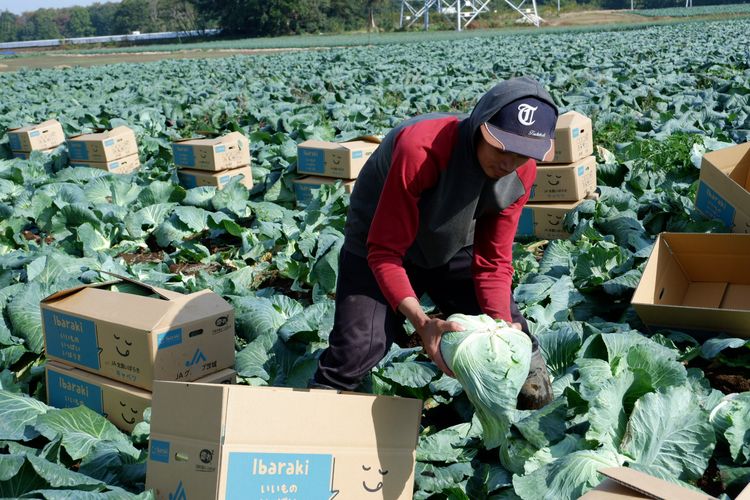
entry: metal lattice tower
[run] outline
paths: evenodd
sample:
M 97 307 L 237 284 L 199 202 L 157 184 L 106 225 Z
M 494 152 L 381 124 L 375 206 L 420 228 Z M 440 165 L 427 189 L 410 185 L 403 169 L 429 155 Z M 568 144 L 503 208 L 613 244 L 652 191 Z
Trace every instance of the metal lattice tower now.
M 455 16 L 457 31 L 461 31 L 482 13 L 489 12 L 491 0 L 422 0 L 401 0 L 400 11 L 400 28 L 411 27 L 422 17 L 425 30 L 429 29 L 430 17 L 430 11 L 433 10 L 440 14 L 450 18 Z M 511 8 L 519 13 L 525 21 L 539 27 L 542 20 L 538 15 L 536 0 L 504 0 Z M 529 1 L 530 7 L 522 8 Z

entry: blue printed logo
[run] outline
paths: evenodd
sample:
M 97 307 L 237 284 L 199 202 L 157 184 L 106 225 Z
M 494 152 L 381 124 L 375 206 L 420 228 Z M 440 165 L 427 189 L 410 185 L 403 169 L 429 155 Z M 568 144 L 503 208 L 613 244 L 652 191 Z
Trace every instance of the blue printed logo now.
M 352 158 L 354 159 L 358 159 L 363 157 L 363 151 L 354 151 L 352 154 Z
M 163 333 L 157 335 L 157 350 L 168 348 L 182 343 L 182 328 L 177 329 L 173 330 Z
M 585 166 L 583 165 L 582 165 L 578 167 L 578 176 L 580 176 L 584 175 L 585 170 Z
M 170 443 L 166 441 L 151 439 L 150 458 L 151 460 L 164 463 L 169 463 L 170 453 Z
M 532 208 L 525 207 L 522 211 L 519 221 L 516 235 L 522 237 L 534 236 L 534 212 Z
M 185 166 L 191 167 L 196 165 L 196 160 L 195 153 L 193 147 L 189 145 L 185 145 L 173 144 L 172 148 L 173 150 L 174 161 L 176 165 Z
M 201 362 L 206 362 L 207 360 L 206 356 L 204 354 L 199 347 L 191 359 L 185 362 L 185 367 L 190 367 L 197 364 Z
M 89 155 L 88 151 L 87 144 L 81 141 L 73 141 L 68 143 L 68 150 L 69 156 L 71 160 L 85 161 L 89 159 Z
M 38 131 L 31 131 L 29 134 L 30 137 L 36 137 L 40 135 L 40 131 L 36 130 Z
M 195 175 L 180 173 L 179 177 L 184 187 L 189 189 L 197 187 L 197 178 Z
M 572 136 L 573 138 L 577 138 L 580 134 L 580 129 L 578 128 L 574 128 L 572 131 Z
M 218 153 L 224 153 L 226 150 L 226 146 L 222 145 L 215 147 L 215 152 Z
M 183 486 L 182 481 L 180 481 L 174 493 L 170 493 L 169 496 L 169 500 L 187 500 L 187 496 L 185 490 Z
M 231 178 L 232 177 L 228 175 L 224 175 L 219 178 L 219 184 L 226 184 Z
M 11 148 L 11 149 L 16 150 L 20 150 L 22 146 L 20 138 L 18 135 L 14 134 L 9 134 L 9 140 Z
M 105 141 L 104 140 L 103 146 L 106 147 L 104 148 L 113 146 L 115 144 L 115 140 L 113 139 L 109 139 Z
M 325 154 L 323 150 L 300 148 L 298 151 L 298 171 L 302 173 L 323 173 L 325 169 Z
M 48 355 L 64 360 L 68 362 L 98 370 L 100 369 L 99 348 L 96 331 L 96 326 L 94 321 L 75 316 L 54 311 L 45 308 L 42 315 L 44 331 L 46 338 L 46 347 Z
M 728 227 L 733 227 L 736 209 L 731 204 L 705 183 L 702 180 L 699 184 L 695 205 L 697 209 L 710 219 L 719 219 Z
M 339 492 L 332 490 L 334 469 L 333 456 L 324 454 L 295 454 L 273 453 L 229 452 L 226 495 L 226 500 L 237 500 L 251 498 L 284 497 L 307 499 L 333 499 Z
M 101 387 L 48 369 L 47 374 L 48 386 L 49 404 L 57 408 L 73 408 L 83 405 L 100 414 L 104 414 L 102 392 Z

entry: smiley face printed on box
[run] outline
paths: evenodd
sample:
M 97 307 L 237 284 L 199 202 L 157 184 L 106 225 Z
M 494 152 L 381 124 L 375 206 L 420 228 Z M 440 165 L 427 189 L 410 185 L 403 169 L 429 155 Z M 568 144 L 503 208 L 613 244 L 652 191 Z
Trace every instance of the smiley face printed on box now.
M 389 471 L 367 465 L 362 465 L 362 469 L 364 472 L 365 477 L 362 482 L 363 490 L 369 493 L 376 493 L 382 490 L 384 486 L 384 482 L 383 482 Z
M 331 161 L 333 165 L 338 166 L 342 164 L 344 160 L 344 158 L 343 153 L 339 152 L 332 152 L 331 155 Z
M 113 334 L 115 351 L 122 357 L 129 357 L 131 353 L 131 349 L 133 342 L 116 334 Z
M 141 409 L 135 409 L 130 406 L 125 402 L 119 401 L 120 410 L 120 417 L 126 424 L 130 425 L 134 425 L 141 412 Z
M 549 214 L 548 217 L 548 223 L 553 226 L 557 226 L 560 225 L 564 217 L 564 216 Z
M 560 184 L 562 177 L 561 175 L 551 174 L 546 174 L 546 178 L 547 182 L 550 186 L 556 186 Z

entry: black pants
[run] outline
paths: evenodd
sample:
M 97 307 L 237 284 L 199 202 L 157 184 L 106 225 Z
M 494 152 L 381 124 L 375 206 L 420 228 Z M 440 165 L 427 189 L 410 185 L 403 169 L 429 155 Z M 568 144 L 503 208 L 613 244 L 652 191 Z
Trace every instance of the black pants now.
M 342 249 L 340 253 L 334 325 L 329 338 L 329 347 L 322 353 L 313 382 L 344 390 L 354 390 L 375 365 L 386 355 L 395 339 L 404 335 L 403 328 L 405 317 L 401 314 L 393 311 L 385 299 L 365 258 L 360 257 Z M 418 298 L 426 292 L 444 315 L 457 313 L 472 315 L 481 314 L 471 273 L 472 247 L 466 247 L 460 251 L 446 264 L 437 268 L 427 269 L 405 264 L 406 273 Z M 527 322 L 520 313 L 515 302 L 511 299 L 511 313 L 513 321 L 521 324 L 524 331 L 529 334 Z

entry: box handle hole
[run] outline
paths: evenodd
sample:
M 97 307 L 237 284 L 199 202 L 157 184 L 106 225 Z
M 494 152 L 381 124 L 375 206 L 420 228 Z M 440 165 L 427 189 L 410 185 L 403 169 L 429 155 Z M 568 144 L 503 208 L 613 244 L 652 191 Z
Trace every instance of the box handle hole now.
M 188 333 L 190 338 L 198 336 L 202 334 L 203 334 L 204 330 L 202 329 L 197 329 L 199 330 L 194 330 Z
M 189 461 L 189 458 L 187 454 L 181 453 L 175 453 L 175 460 L 179 462 L 185 462 Z

